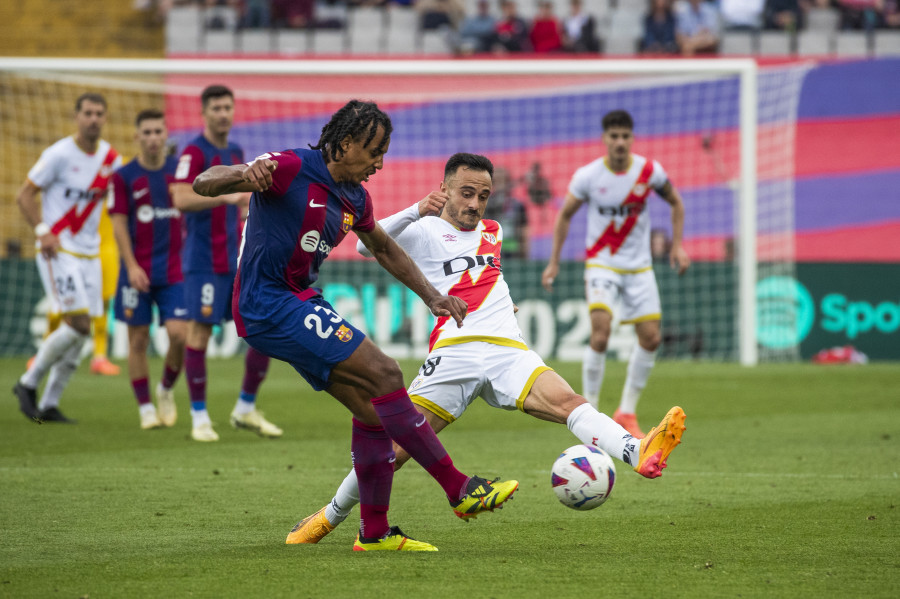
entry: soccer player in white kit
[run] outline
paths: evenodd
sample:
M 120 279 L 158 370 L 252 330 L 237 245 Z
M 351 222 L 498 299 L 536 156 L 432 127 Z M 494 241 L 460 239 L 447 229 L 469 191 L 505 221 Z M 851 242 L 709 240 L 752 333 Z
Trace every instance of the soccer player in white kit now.
M 447 317 L 438 318 L 429 340 L 429 353 L 417 376 L 409 386 L 409 397 L 437 433 L 456 420 L 479 395 L 492 407 L 522 411 L 542 420 L 564 424 L 585 444 L 596 446 L 628 464 L 648 479 L 660 476 L 669 454 L 681 441 L 685 416 L 681 407 L 674 407 L 644 441 L 637 440 L 625 429 L 587 403 L 525 343 L 515 317 L 515 308 L 501 269 L 502 228 L 495 220 L 481 220 L 492 190 L 493 165 L 487 157 L 459 152 L 448 160 L 439 192 L 434 192 L 411 207 L 378 222 L 414 259 L 424 275 L 440 292 L 466 300 L 469 310 L 462 328 Z M 359 498 L 355 473 L 351 471 L 339 488 L 332 502 L 296 525 L 287 539 L 287 544 L 316 543 L 345 519 Z M 408 461 L 409 456 L 395 443 L 395 470 Z M 360 241 L 356 249 L 365 256 L 370 255 Z
M 60 140 L 45 150 L 30 171 L 17 196 L 17 202 L 26 220 L 34 229 L 39 251 L 36 260 L 44 289 L 52 304 L 51 310 L 62 314 L 64 323 L 44 340 L 31 366 L 19 379 L 13 390 L 22 411 L 28 418 L 38 421 L 73 422 L 58 410 L 60 396 L 80 361 L 80 352 L 91 333 L 91 318 L 103 315 L 99 228 L 100 215 L 112 172 L 121 165 L 121 158 L 108 142 L 99 138 L 106 119 L 107 105 L 103 95 L 85 92 L 76 100 L 75 111 L 76 134 Z M 49 375 L 40 403 L 36 403 L 37 387 L 49 370 Z M 39 206 L 37 198 L 39 192 L 43 195 Z
M 614 110 L 602 118 L 603 140 L 608 154 L 580 168 L 573 175 L 563 206 L 556 219 L 551 257 L 542 275 L 542 284 L 549 292 L 559 271 L 560 252 L 568 233 L 571 219 L 583 203 L 587 203 L 588 225 L 586 238 L 585 285 L 591 324 L 590 340 L 583 359 L 583 395 L 594 407 L 598 406 L 614 304 L 618 298 L 622 304 L 621 323 L 634 323 L 638 341 L 629 359 L 626 380 L 619 406 L 612 418 L 637 438 L 644 437 L 636 419 L 636 406 L 654 365 L 657 349 L 661 340 L 660 325 L 661 313 L 659 293 L 652 267 L 650 244 L 650 218 L 646 204 L 652 189 L 671 206 L 672 240 L 669 262 L 681 275 L 690 266 L 690 260 L 682 245 L 684 206 L 680 195 L 659 163 L 631 152 L 633 140 L 633 119 L 625 110 Z

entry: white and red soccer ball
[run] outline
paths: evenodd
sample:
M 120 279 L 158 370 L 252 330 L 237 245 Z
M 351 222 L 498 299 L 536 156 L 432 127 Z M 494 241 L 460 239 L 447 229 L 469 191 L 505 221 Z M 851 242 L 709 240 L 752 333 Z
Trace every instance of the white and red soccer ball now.
M 565 450 L 556 460 L 551 469 L 551 480 L 553 489 L 562 504 L 576 510 L 590 510 L 602 505 L 608 498 L 615 481 L 615 469 L 613 461 L 607 453 L 600 449 L 589 445 L 576 445 Z

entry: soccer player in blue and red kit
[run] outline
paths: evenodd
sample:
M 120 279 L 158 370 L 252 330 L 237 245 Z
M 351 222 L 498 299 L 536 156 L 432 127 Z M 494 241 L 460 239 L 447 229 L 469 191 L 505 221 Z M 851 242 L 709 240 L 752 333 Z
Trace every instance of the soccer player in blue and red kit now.
M 374 220 L 371 197 L 361 184 L 382 168 L 392 129 L 391 119 L 374 104 L 352 100 L 330 117 L 316 146 L 263 155 L 247 165 L 213 167 L 196 178 L 193 190 L 206 196 L 253 191 L 234 293 L 235 321 L 239 334 L 260 351 L 291 364 L 316 390 L 325 390 L 352 411 L 351 456 L 359 480 L 361 527 L 353 550 L 437 550 L 433 545 L 408 538 L 398 527 L 389 527 L 387 516 L 394 466 L 392 439 L 412 456 L 441 485 L 457 515 L 465 519 L 500 506 L 518 487 L 517 481 L 490 481 L 460 473 L 424 417 L 416 411 L 407 393 L 399 366 L 329 305 L 314 285 L 321 263 L 352 229 L 385 269 L 420 296 L 435 316 L 451 317 L 461 327 L 467 305 L 459 298 L 440 294 L 427 280 L 409 256 Z
M 185 370 L 191 403 L 192 439 L 199 441 L 217 441 L 219 437 L 213 429 L 206 407 L 206 353 L 213 326 L 231 318 L 231 292 L 237 265 L 237 257 L 243 214 L 250 196 L 245 193 L 230 193 L 211 198 L 198 196 L 190 187 L 195 177 L 211 166 L 240 164 L 244 161 L 242 148 L 228 139 L 234 116 L 234 96 L 229 88 L 217 84 L 203 89 L 201 100 L 204 131 L 187 146 L 180 157 L 172 190 L 175 206 L 184 212 L 186 235 L 183 253 L 186 304 L 189 319 L 185 356 Z M 256 394 L 268 369 L 269 357 L 250 347 L 245 358 L 245 373 L 241 391 L 230 418 L 233 427 L 251 430 L 264 437 L 280 437 L 283 431 L 266 419 L 256 408 Z
M 128 368 L 133 390 L 138 403 L 141 429 L 149 429 L 175 425 L 176 413 L 172 388 L 182 369 L 187 324 L 181 258 L 182 236 L 182 221 L 180 213 L 172 204 L 169 187 L 174 180 L 177 160 L 167 154 L 167 132 L 163 113 L 155 109 L 146 109 L 137 114 L 135 136 L 139 149 L 137 157 L 114 173 L 112 178 L 109 211 L 122 262 L 115 301 L 116 318 L 127 324 L 129 340 Z M 157 407 L 151 402 L 147 355 L 154 302 L 158 308 L 160 323 L 165 327 L 169 341 L 161 380 L 156 389 Z

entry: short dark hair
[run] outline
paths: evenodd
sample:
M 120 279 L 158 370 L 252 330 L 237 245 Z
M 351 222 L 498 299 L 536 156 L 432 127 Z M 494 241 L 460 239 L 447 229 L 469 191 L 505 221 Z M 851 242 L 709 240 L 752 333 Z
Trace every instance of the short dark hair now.
M 444 176 L 445 180 L 456 173 L 460 167 L 465 166 L 472 170 L 487 171 L 493 181 L 494 167 L 491 161 L 486 156 L 467 153 L 456 153 L 449 158 L 445 166 Z
M 161 110 L 153 108 L 148 108 L 140 111 L 137 115 L 135 121 L 135 126 L 140 126 L 141 122 L 145 120 L 164 119 L 164 114 Z
M 216 98 L 227 96 L 234 99 L 234 95 L 231 89 L 223 85 L 209 85 L 201 92 L 201 103 L 203 108 L 205 108 L 210 100 Z
M 378 108 L 374 102 L 366 102 L 354 99 L 349 101 L 345 105 L 332 115 L 331 119 L 323 128 L 317 144 L 308 146 L 312 149 L 321 151 L 325 157 L 326 161 L 337 160 L 343 152 L 339 143 L 349 135 L 355 141 L 364 140 L 364 148 L 374 139 L 379 126 L 383 127 L 385 134 L 377 150 L 381 152 L 388 142 L 392 131 L 392 124 L 389 116 Z
M 632 130 L 634 129 L 634 122 L 631 116 L 627 111 L 619 109 L 608 112 L 602 119 L 602 126 L 604 131 L 617 127 L 626 128 Z
M 80 112 L 82 105 L 85 101 L 102 105 L 106 110 L 107 104 L 105 98 L 102 94 L 93 92 L 87 92 L 82 94 L 76 99 L 75 108 L 76 112 Z

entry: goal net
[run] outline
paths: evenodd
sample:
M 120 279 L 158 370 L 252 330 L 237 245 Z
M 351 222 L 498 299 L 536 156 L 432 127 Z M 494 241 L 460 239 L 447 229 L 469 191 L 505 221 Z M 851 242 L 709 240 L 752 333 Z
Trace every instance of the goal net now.
M 155 106 L 165 111 L 172 144 L 179 150 L 202 130 L 199 94 L 207 84 L 225 84 L 234 90 L 237 111 L 231 139 L 244 147 L 246 157 L 315 143 L 332 112 L 352 98 L 375 100 L 392 118 L 394 130 L 384 169 L 368 183 L 379 219 L 410 205 L 438 186 L 447 157 L 459 151 L 485 154 L 497 167 L 489 215 L 504 224 L 504 274 L 519 308 L 518 317 L 531 346 L 547 359 L 579 360 L 590 333 L 583 284 L 586 207 L 575 216 L 563 252 L 564 263 L 552 294 L 540 288 L 540 275 L 550 252 L 554 219 L 575 169 L 603 155 L 600 120 L 607 111 L 622 108 L 635 118 L 634 152 L 660 161 L 685 200 L 685 247 L 694 264 L 682 277 L 672 271 L 665 256 L 671 232 L 669 205 L 653 194 L 648 201 L 658 256 L 654 264 L 663 304 L 661 357 L 755 361 L 795 359 L 793 306 L 779 303 L 778 282 L 793 274 L 793 176 L 795 117 L 805 67 L 794 65 L 759 69 L 751 60 L 343 61 L 122 61 L 7 59 L 0 61 L 0 189 L 11 200 L 43 148 L 74 131 L 73 100 L 86 90 L 104 93 L 110 106 L 104 134 L 126 159 L 134 154 L 133 119 L 139 110 Z M 419 357 L 425 354 L 432 319 L 420 300 L 371 262 L 357 256 L 352 238 L 331 252 L 318 281 L 334 307 L 396 357 Z M 0 352 L 27 355 L 41 338 L 43 295 L 33 262 L 33 236 L 13 202 L 3 203 L 0 233 L 3 237 L 0 300 Z M 633 329 L 616 324 L 609 350 L 623 358 L 634 345 Z M 227 331 L 222 354 L 240 347 Z M 113 349 L 126 351 L 121 329 Z

